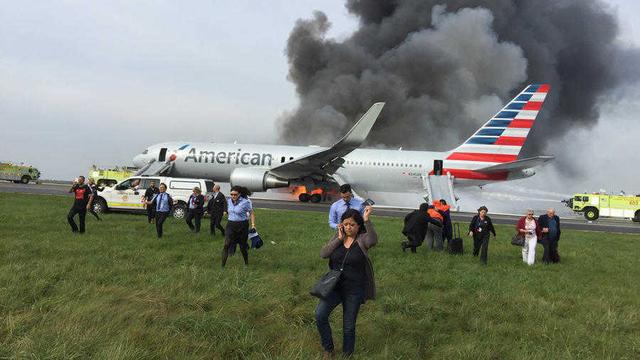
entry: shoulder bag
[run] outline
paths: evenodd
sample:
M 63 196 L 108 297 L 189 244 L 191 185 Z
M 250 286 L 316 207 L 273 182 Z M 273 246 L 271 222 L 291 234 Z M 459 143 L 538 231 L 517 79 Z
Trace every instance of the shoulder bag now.
M 525 236 L 521 233 L 518 232 L 517 234 L 512 237 L 511 244 L 515 246 L 518 246 L 523 247 L 525 243 Z
M 330 270 L 323 275 L 319 280 L 313 287 L 310 292 L 310 294 L 321 299 L 325 299 L 333 290 L 336 286 L 339 280 L 341 275 L 348 255 L 352 247 L 349 247 L 341 265 L 339 270 Z M 354 239 L 352 246 L 358 246 Z

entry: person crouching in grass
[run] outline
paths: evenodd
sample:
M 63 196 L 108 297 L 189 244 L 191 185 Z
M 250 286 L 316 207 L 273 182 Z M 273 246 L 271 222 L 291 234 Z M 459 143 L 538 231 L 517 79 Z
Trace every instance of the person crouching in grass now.
M 366 206 L 362 216 L 357 209 L 349 209 L 345 211 L 337 228 L 337 234 L 320 250 L 320 257 L 329 259 L 329 267 L 333 270 L 343 269 L 341 277 L 333 291 L 325 298 L 320 300 L 315 312 L 317 329 L 318 329 L 325 354 L 325 357 L 333 355 L 334 347 L 329 318 L 332 311 L 341 303 L 343 308 L 343 352 L 347 357 L 353 353 L 355 346 L 355 325 L 360 306 L 367 300 L 375 298 L 375 285 L 372 265 L 367 251 L 377 243 L 377 234 L 369 218 L 372 211 L 371 206 Z

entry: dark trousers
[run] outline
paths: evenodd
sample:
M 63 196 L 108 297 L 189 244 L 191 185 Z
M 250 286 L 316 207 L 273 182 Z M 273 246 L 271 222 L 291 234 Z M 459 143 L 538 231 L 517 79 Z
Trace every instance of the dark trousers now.
M 333 352 L 334 347 L 329 318 L 332 311 L 341 303 L 343 308 L 343 353 L 348 356 L 354 352 L 356 336 L 355 334 L 357 317 L 363 298 L 364 291 L 345 291 L 339 288 L 333 290 L 327 298 L 321 299 L 315 311 L 316 323 L 318 331 L 320 335 L 321 343 L 325 351 Z
M 157 234 L 158 238 L 161 238 L 163 234 L 163 224 L 169 215 L 171 213 L 167 212 L 159 212 L 159 211 L 155 213 Z
M 146 212 L 147 212 L 148 222 L 151 223 L 155 216 L 155 210 L 153 205 L 147 205 Z
M 477 256 L 480 252 L 480 259 L 482 263 L 486 264 L 487 262 L 488 253 L 489 237 L 489 233 L 479 234 L 475 232 L 473 236 L 474 244 L 473 256 Z
M 190 209 L 187 211 L 186 222 L 188 226 L 192 231 L 199 232 L 201 227 L 201 219 L 203 215 L 203 212 L 198 210 Z M 195 223 L 195 227 L 193 222 L 192 221 L 193 219 Z
M 85 233 L 85 219 L 87 210 L 85 206 L 73 206 L 70 210 L 67 217 L 68 222 L 71 227 L 73 233 L 74 232 Z M 74 216 L 78 213 L 79 221 L 79 229 L 74 220 Z
M 101 219 L 97 213 L 93 210 L 93 207 L 91 207 L 89 211 L 89 213 L 93 215 L 96 219 L 96 220 L 101 221 Z
M 552 263 L 558 263 L 560 260 L 558 250 L 558 239 L 551 240 L 547 236 L 543 235 L 542 240 L 542 244 L 544 248 L 543 257 L 543 263 L 547 264 Z
M 407 241 L 403 242 L 403 248 L 408 248 L 410 249 L 412 253 L 417 253 L 416 248 L 422 245 L 423 239 L 416 239 L 416 235 L 412 234 L 408 234 L 407 237 Z
M 225 231 L 223 227 L 222 228 L 221 223 L 223 216 L 223 212 L 215 212 L 211 214 L 210 225 L 210 234 L 215 235 L 215 228 L 219 229 L 222 235 L 225 236 Z
M 225 267 L 229 252 L 231 247 L 235 248 L 236 244 L 240 246 L 240 250 L 244 260 L 245 265 L 248 265 L 248 242 L 247 244 L 248 237 L 249 225 L 248 221 L 228 221 L 227 224 L 225 237 L 225 241 L 222 253 L 222 267 Z

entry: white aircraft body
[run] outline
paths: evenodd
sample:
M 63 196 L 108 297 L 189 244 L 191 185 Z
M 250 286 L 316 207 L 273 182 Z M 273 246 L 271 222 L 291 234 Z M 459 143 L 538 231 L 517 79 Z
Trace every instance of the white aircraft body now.
M 141 169 L 137 175 L 164 175 L 178 177 L 203 178 L 244 186 L 253 191 L 264 191 L 268 189 L 304 185 L 309 193 L 318 188 L 325 189 L 336 184 L 349 183 L 360 196 L 370 191 L 425 193 L 424 178 L 430 174 L 439 173 L 452 175 L 455 186 L 480 185 L 529 177 L 535 174 L 533 167 L 552 160 L 554 156 L 540 156 L 524 159 L 519 158 L 520 151 L 534 123 L 549 90 L 549 85 L 545 84 L 528 86 L 466 141 L 454 150 L 442 152 L 368 149 L 359 149 L 383 108 L 384 103 L 375 103 L 343 138 L 331 147 L 264 145 L 257 144 L 170 142 L 153 145 L 134 158 L 133 163 Z

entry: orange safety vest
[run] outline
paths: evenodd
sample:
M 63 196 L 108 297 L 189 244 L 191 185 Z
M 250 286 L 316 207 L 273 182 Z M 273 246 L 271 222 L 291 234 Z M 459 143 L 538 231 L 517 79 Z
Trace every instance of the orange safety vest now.
M 435 218 L 438 219 L 442 224 L 443 220 L 444 220 L 442 215 L 435 209 L 428 209 L 427 211 L 428 215 L 432 218 Z

